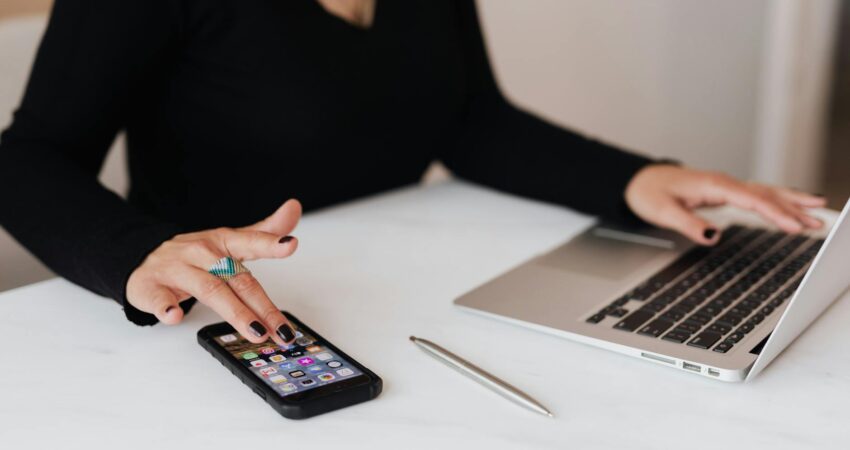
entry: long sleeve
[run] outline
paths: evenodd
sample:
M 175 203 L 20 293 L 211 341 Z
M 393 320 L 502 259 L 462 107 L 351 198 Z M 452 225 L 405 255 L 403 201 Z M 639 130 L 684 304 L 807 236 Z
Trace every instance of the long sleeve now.
M 468 94 L 465 120 L 458 133 L 457 144 L 442 157 L 445 164 L 458 176 L 505 191 L 571 207 L 581 211 L 619 222 L 636 223 L 637 219 L 629 210 L 624 199 L 625 188 L 635 173 L 651 161 L 646 158 L 622 151 L 551 124 L 510 104 L 501 93 L 491 70 L 473 0 L 464 0 L 458 3 Z
M 124 306 L 128 318 L 138 324 L 153 324 L 157 319 L 134 308 L 125 300 L 125 285 L 129 275 L 151 250 L 180 231 L 177 226 L 145 215 L 99 184 L 97 177 L 107 151 L 117 132 L 125 126 L 128 106 L 152 76 L 153 69 L 167 61 L 169 46 L 175 38 L 176 4 L 163 0 L 56 0 L 50 22 L 38 53 L 24 97 L 11 125 L 0 139 L 0 224 L 56 273 L 96 293 L 116 300 Z

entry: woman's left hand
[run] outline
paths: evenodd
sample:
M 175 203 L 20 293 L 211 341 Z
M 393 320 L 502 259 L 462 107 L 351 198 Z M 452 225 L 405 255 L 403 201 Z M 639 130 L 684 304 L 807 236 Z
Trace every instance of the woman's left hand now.
M 695 213 L 693 209 L 704 206 L 718 206 L 728 204 L 756 212 L 785 232 L 796 233 L 808 229 L 816 229 L 823 226 L 822 222 L 808 214 L 806 208 L 825 207 L 825 198 L 789 189 L 741 181 L 725 174 L 700 171 L 672 165 L 657 164 L 648 166 L 638 171 L 627 186 L 625 196 L 628 206 L 640 218 L 654 225 L 678 231 L 698 244 L 713 245 L 719 240 L 719 233 L 716 227 Z

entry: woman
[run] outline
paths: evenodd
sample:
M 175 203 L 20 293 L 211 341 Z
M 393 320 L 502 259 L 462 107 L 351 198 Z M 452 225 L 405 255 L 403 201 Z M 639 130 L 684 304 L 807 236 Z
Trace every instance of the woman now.
M 138 324 L 179 323 L 195 298 L 210 307 L 254 343 L 271 338 L 281 345 L 294 339 L 292 329 L 249 272 L 221 278 L 215 269 L 234 261 L 286 257 L 294 252 L 298 241 L 289 236 L 300 218 L 301 204 L 291 199 L 269 217 L 245 228 L 231 228 L 261 219 L 285 198 L 299 198 L 311 209 L 416 182 L 432 160 L 441 159 L 457 176 L 512 193 L 560 204 L 620 222 L 644 221 L 681 232 L 699 244 L 712 245 L 719 237 L 715 228 L 691 212 L 694 207 L 727 203 L 756 211 L 789 233 L 822 226 L 804 210 L 824 205 L 823 199 L 790 190 L 740 182 L 724 176 L 651 161 L 553 126 L 511 105 L 500 93 L 489 66 L 473 0 L 430 0 L 398 2 L 367 0 L 57 0 L 20 109 L 0 142 L 1 223 L 18 239 L 61 276 L 122 303 L 128 319 Z M 131 186 L 127 202 L 97 184 L 97 175 L 109 145 L 119 130 L 127 131 Z

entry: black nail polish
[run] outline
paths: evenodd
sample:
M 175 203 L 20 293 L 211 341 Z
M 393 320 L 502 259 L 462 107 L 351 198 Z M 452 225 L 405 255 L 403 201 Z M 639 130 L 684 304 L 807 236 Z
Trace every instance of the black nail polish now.
M 705 229 L 703 234 L 705 238 L 709 240 L 713 239 L 717 232 L 717 230 L 713 228 L 708 228 L 706 229 Z
M 291 327 L 287 324 L 282 324 L 277 330 L 277 335 L 287 343 L 295 339 L 295 334 Z
M 266 334 L 267 330 L 266 329 L 262 324 L 257 321 L 255 321 L 248 325 L 250 330 L 256 337 L 261 337 Z
M 293 237 L 291 236 L 284 236 L 286 237 L 282 237 L 279 241 L 279 243 L 284 244 L 285 244 L 293 240 Z

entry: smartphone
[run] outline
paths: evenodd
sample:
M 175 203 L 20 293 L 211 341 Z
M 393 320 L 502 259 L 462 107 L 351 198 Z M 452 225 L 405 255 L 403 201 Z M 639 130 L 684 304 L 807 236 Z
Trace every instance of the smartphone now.
M 198 331 L 198 342 L 245 384 L 268 403 L 276 412 L 289 419 L 304 419 L 377 398 L 382 389 L 382 380 L 374 373 L 329 342 L 289 313 L 282 311 L 295 328 L 296 339 L 294 343 L 285 347 L 279 346 L 270 339 L 262 344 L 251 343 L 225 322 L 207 326 Z

